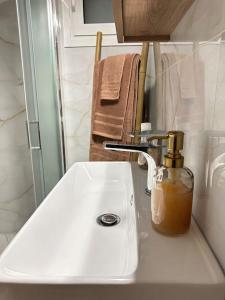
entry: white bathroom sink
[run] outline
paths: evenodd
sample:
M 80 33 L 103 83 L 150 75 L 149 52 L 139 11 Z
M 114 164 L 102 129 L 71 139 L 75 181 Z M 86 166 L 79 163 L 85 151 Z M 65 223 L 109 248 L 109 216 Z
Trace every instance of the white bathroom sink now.
M 189 233 L 175 237 L 162 236 L 151 227 L 151 206 L 150 197 L 145 194 L 147 172 L 138 167 L 137 163 L 119 162 L 88 162 L 86 163 L 76 163 L 66 174 L 37 210 L 0 257 L 0 299 L 9 300 L 58 300 L 67 299 L 98 300 L 104 297 L 110 300 L 136 299 L 151 300 L 185 299 L 198 300 L 225 300 L 225 278 L 212 252 L 193 219 Z M 120 223 L 110 227 L 104 227 L 98 224 L 96 220 L 98 216 L 107 213 L 112 213 L 119 216 Z
M 76 283 L 84 284 L 93 283 L 126 283 L 133 282 L 138 261 L 136 217 L 132 175 L 130 163 L 124 162 L 88 162 L 86 163 L 75 163 L 51 192 L 4 252 L 0 260 L 0 282 L 57 284 Z M 97 217 L 106 213 L 111 213 L 119 216 L 120 222 L 113 226 L 102 226 L 97 223 Z

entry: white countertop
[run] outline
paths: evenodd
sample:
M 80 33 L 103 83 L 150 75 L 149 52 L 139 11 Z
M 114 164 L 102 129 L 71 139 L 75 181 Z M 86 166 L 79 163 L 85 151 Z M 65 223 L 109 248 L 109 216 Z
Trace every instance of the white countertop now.
M 140 247 L 139 252 L 139 263 L 136 275 L 136 283 L 155 283 L 173 285 L 190 285 L 210 287 L 218 287 L 222 296 L 225 292 L 225 278 L 218 263 L 204 238 L 194 220 L 192 222 L 189 233 L 175 237 L 165 236 L 155 231 L 151 224 L 150 204 L 151 200 L 144 192 L 146 185 L 147 172 L 139 168 L 136 163 L 132 167 L 133 175 L 136 206 L 138 213 L 138 230 L 140 239 L 139 242 Z M 217 299 L 215 294 L 214 300 Z

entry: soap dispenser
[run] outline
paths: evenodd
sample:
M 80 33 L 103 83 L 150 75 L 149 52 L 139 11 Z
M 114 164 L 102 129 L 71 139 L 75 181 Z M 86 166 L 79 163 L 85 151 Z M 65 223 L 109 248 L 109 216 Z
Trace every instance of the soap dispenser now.
M 151 201 L 151 208 L 152 224 L 155 229 L 159 232 L 166 235 L 175 235 L 182 234 L 188 231 L 190 225 L 192 208 L 193 190 L 194 180 L 192 172 L 188 168 L 184 167 L 184 158 L 180 152 L 183 148 L 184 133 L 180 131 L 169 131 L 168 135 L 163 139 L 167 139 L 167 153 L 164 157 L 162 166 L 156 168 L 154 177 L 153 178 L 153 183 Z

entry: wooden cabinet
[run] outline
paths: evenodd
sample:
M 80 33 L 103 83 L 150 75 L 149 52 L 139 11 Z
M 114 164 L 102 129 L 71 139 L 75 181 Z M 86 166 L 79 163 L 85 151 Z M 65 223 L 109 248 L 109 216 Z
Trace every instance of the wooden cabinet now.
M 171 35 L 182 18 L 195 1 L 196 0 L 113 0 L 113 8 L 118 40 L 120 42 L 154 41 L 169 41 Z

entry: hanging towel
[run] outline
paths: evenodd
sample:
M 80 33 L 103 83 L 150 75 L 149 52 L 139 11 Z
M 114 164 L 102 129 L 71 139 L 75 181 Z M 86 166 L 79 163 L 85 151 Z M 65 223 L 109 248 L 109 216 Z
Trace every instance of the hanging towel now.
M 99 101 L 101 85 L 103 78 L 104 61 L 101 61 L 97 67 L 97 72 L 96 76 L 98 79 L 98 83 L 96 87 L 95 97 L 94 102 L 94 109 L 92 129 L 92 134 L 109 138 L 117 140 L 122 140 L 124 129 L 124 123 L 126 118 L 126 114 L 131 114 L 127 109 L 128 107 L 128 103 L 135 101 L 134 97 L 137 93 L 137 81 L 138 67 L 140 56 L 136 54 L 127 54 L 125 57 L 125 61 L 123 71 L 120 94 L 118 101 L 109 101 L 105 100 Z
M 162 63 L 162 103 L 163 101 L 162 110 L 162 114 L 163 126 L 165 130 L 170 130 L 174 129 L 175 124 L 175 117 L 177 114 L 177 110 L 179 106 L 180 98 L 180 89 L 179 74 L 177 66 L 178 56 L 172 53 L 165 53 L 161 55 Z
M 103 70 L 102 76 L 102 80 L 100 90 L 100 99 L 103 100 L 119 100 L 122 81 L 123 70 L 126 56 L 124 55 L 118 55 L 116 56 L 112 56 L 108 57 L 101 62 Z
M 162 109 L 161 113 L 163 124 L 163 129 L 168 130 L 181 130 L 201 128 L 203 123 L 202 112 L 204 108 L 204 97 L 197 85 L 202 87 L 204 82 L 204 75 L 202 71 L 201 73 L 197 70 L 202 70 L 202 63 L 198 57 L 198 59 L 194 59 L 192 54 L 188 55 L 184 54 L 165 53 L 161 55 L 162 63 L 162 99 L 156 99 L 162 102 Z M 194 83 L 198 83 L 198 85 Z
M 104 63 L 101 61 L 95 65 L 94 74 L 93 94 L 92 111 L 91 135 L 90 156 L 90 160 L 95 161 L 127 161 L 131 159 L 131 154 L 127 152 L 121 152 L 111 151 L 103 149 L 103 142 L 107 140 L 116 140 L 123 143 L 130 143 L 131 141 L 129 134 L 135 127 L 137 102 L 138 80 L 138 70 L 140 58 L 140 55 L 136 54 L 128 54 L 124 56 L 124 63 L 118 101 L 109 101 L 100 98 L 103 77 Z
M 182 57 L 181 55 L 180 72 L 180 84 L 181 98 L 184 99 L 192 99 L 196 98 L 196 86 L 195 84 L 196 80 L 194 64 L 194 60 L 192 55 L 185 55 Z

